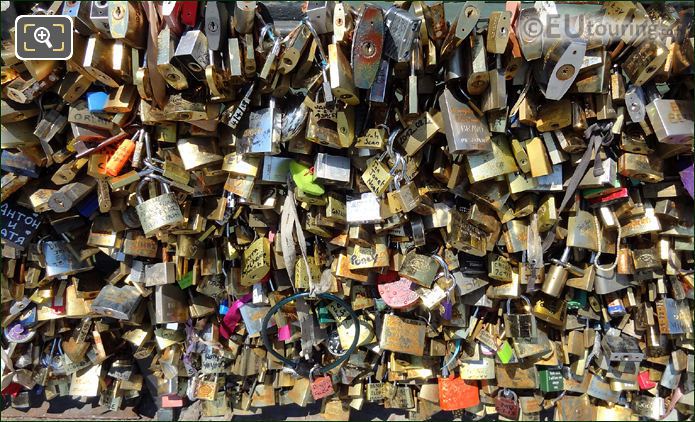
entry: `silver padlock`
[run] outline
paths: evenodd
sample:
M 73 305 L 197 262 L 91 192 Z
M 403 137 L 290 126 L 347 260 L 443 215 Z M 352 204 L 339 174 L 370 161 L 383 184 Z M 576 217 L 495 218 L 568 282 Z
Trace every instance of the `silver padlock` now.
M 166 284 L 171 284 L 176 282 L 176 264 L 173 262 L 159 262 L 145 267 L 144 278 L 145 285 L 148 287 Z
M 383 52 L 386 57 L 401 62 L 405 62 L 409 61 L 412 50 L 412 45 L 420 31 L 420 27 L 422 20 L 414 16 L 409 12 L 392 6 L 385 14 L 384 20 L 386 28 L 384 42 Z
M 281 131 L 279 127 L 281 123 L 281 119 L 276 112 L 275 102 L 275 98 L 271 97 L 269 107 L 250 112 L 247 124 L 243 129 L 239 138 L 238 138 L 236 147 L 239 154 L 268 154 L 273 155 L 280 152 L 279 144 Z
M 596 269 L 594 283 L 594 288 L 597 294 L 603 295 L 624 289 L 630 286 L 630 281 L 627 275 L 617 273 L 616 269 L 606 269 L 596 266 Z
M 176 284 L 156 285 L 154 295 L 155 315 L 154 319 L 156 324 L 161 324 L 175 322 L 185 323 L 189 317 L 189 308 L 186 296 L 181 288 Z
M 199 30 L 192 30 L 183 34 L 176 48 L 173 59 L 177 64 L 179 69 L 185 68 L 194 78 L 200 81 L 205 81 L 205 68 L 209 65 L 208 46 L 207 38 L 203 32 Z
M 168 228 L 182 222 L 183 216 L 174 194 L 170 192 L 169 186 L 165 183 L 161 183 L 164 193 L 156 197 L 145 200 L 142 195 L 142 189 L 149 183 L 159 176 L 151 175 L 142 179 L 138 185 L 136 193 L 137 200 L 136 211 L 146 237 L 152 237 L 158 230 Z
M 100 292 L 92 303 L 91 308 L 92 312 L 109 317 L 124 320 L 128 320 L 132 317 L 141 301 L 142 297 L 136 287 L 128 285 L 119 288 L 108 283 Z
M 331 181 L 343 183 L 350 183 L 350 158 L 343 156 L 336 156 L 323 153 L 318 153 L 314 165 L 314 174 L 317 179 L 324 181 Z
M 79 261 L 70 250 L 68 242 L 64 241 L 40 241 L 42 253 L 45 258 L 46 272 L 46 277 L 56 277 L 67 276 L 92 269 L 93 267 L 85 264 L 84 261 Z
M 506 305 L 506 314 L 503 315 L 505 332 L 507 337 L 516 338 L 537 338 L 537 329 L 535 316 L 530 312 L 531 308 L 531 304 L 528 298 L 522 295 L 521 298 L 525 303 L 525 308 L 528 313 L 521 314 L 511 313 L 510 305 L 512 300 L 508 298 Z
M 641 362 L 645 356 L 640 348 L 637 340 L 629 336 L 620 336 L 604 335 L 601 340 L 601 347 L 605 355 L 610 362 Z
M 660 99 L 656 99 L 646 107 L 646 113 L 653 128 L 659 142 L 670 144 L 691 144 L 694 136 L 692 105 L 683 100 Z
M 307 9 L 306 11 L 307 17 L 313 27 L 319 35 L 325 34 L 333 32 L 333 13 L 335 6 L 335 1 L 309 1 L 307 4 Z

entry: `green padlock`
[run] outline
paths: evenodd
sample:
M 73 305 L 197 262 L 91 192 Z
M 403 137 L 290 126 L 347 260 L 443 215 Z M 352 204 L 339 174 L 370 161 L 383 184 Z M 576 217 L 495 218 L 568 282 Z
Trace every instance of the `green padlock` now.
M 179 285 L 182 290 L 187 288 L 193 285 L 193 272 L 191 271 L 182 276 L 182 277 L 178 282 Z
M 569 310 L 584 309 L 587 304 L 587 292 L 583 290 L 579 289 L 574 289 L 574 296 L 567 304 L 567 309 Z
M 317 310 L 318 318 L 319 323 L 322 324 L 334 323 L 336 321 L 335 320 L 330 313 L 326 306 L 322 306 L 320 305 Z
M 544 392 L 544 393 L 561 391 L 564 390 L 564 379 L 561 370 L 558 368 L 547 368 L 539 371 L 540 390 Z
M 508 341 L 504 341 L 504 342 L 497 351 L 497 355 L 502 363 L 505 364 L 509 363 L 514 355 L 512 347 Z
M 319 196 L 324 194 L 325 192 L 323 187 L 315 182 L 315 176 L 312 169 L 303 164 L 293 160 L 289 165 L 290 172 L 295 183 L 301 190 L 311 195 Z

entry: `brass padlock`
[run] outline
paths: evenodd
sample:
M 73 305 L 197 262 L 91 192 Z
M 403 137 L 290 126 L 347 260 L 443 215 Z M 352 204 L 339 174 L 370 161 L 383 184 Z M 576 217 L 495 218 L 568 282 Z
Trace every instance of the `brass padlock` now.
M 253 242 L 244 252 L 241 279 L 240 281 L 243 286 L 250 286 L 262 280 L 267 275 L 270 270 L 270 243 L 267 237 L 261 237 Z
M 439 264 L 431 257 L 424 255 L 418 254 L 414 251 L 410 251 L 405 257 L 399 271 L 399 275 L 408 279 L 421 286 L 430 288 L 434 282 L 437 272 L 439 268 Z
M 523 294 L 521 297 L 526 305 L 526 310 L 530 313 L 519 314 L 512 314 L 510 307 L 511 299 L 507 299 L 506 310 L 506 314 L 503 315 L 504 321 L 505 333 L 507 337 L 524 339 L 525 338 L 536 338 L 537 332 L 535 317 L 530 312 L 531 310 L 531 303 Z
M 144 233 L 146 237 L 150 237 L 156 234 L 157 231 L 175 226 L 183 221 L 183 215 L 174 194 L 170 192 L 169 186 L 165 183 L 162 183 L 163 194 L 146 200 L 143 198 L 142 191 L 146 186 L 157 179 L 153 176 L 147 176 L 140 181 L 137 187 L 136 193 L 138 203 L 135 208 Z
M 418 321 L 405 319 L 392 314 L 385 314 L 380 337 L 380 347 L 385 350 L 418 356 L 422 356 L 424 353 L 426 328 L 424 323 Z
M 446 135 L 449 147 L 449 152 L 453 154 L 460 154 L 484 152 L 491 151 L 492 147 L 490 143 L 490 133 L 484 120 L 479 118 L 467 104 L 461 102 L 453 96 L 450 90 L 445 89 L 438 99 L 442 112 L 444 125 L 446 130 Z

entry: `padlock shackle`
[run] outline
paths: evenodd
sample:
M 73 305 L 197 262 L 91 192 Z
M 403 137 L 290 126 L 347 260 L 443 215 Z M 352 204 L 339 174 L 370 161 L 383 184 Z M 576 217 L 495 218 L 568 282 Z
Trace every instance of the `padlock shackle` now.
M 402 155 L 396 152 L 395 155 L 395 161 L 394 165 L 389 172 L 393 177 L 393 182 L 396 189 L 400 189 L 400 180 L 402 179 L 406 181 L 406 183 L 409 182 L 404 175 L 405 175 L 405 170 L 406 164 L 405 160 Z M 400 172 L 398 170 L 400 166 Z
M 511 307 L 510 307 L 512 299 L 510 297 L 506 302 L 506 312 L 509 316 L 511 313 Z M 529 299 L 525 296 L 524 295 L 520 295 L 519 298 L 521 298 L 528 306 L 530 310 L 531 307 L 531 303 Z
M 443 376 L 448 376 L 448 367 L 454 362 L 460 351 L 461 347 L 461 339 L 456 339 L 454 352 L 452 354 L 450 358 L 444 362 L 442 368 L 442 372 Z
M 328 59 L 324 49 L 319 35 L 308 18 L 309 17 L 305 17 L 301 22 L 306 25 L 309 30 L 314 38 L 317 44 L 318 50 L 321 60 L 322 64 L 322 68 L 325 69 L 328 65 Z
M 390 136 L 391 131 L 390 129 L 385 123 L 381 123 L 375 126 L 378 129 L 384 129 L 384 130 L 389 138 Z
M 302 292 L 289 296 L 278 302 L 270 309 L 263 319 L 261 327 L 261 338 L 265 347 L 268 352 L 281 361 L 287 366 L 293 369 L 297 368 L 301 362 L 301 359 L 297 361 L 293 361 L 283 356 L 274 349 L 269 337 L 267 329 L 269 323 L 272 316 L 280 310 L 283 306 L 292 301 L 310 296 L 311 292 Z M 355 327 L 355 334 L 350 347 L 337 359 L 328 365 L 315 369 L 320 373 L 324 373 L 338 366 L 348 359 L 356 349 L 359 342 L 360 327 L 357 315 L 351 307 L 344 301 L 335 295 L 328 293 L 317 293 L 319 298 L 335 302 L 346 310 Z
M 399 127 L 391 131 L 387 130 L 388 136 L 386 144 L 386 149 L 379 155 L 378 160 L 381 161 L 388 156 L 392 159 L 397 162 L 400 155 L 394 151 L 393 146 L 396 138 L 402 129 Z M 397 163 L 395 163 L 391 173 L 393 175 L 397 166 Z M 386 125 L 378 125 L 384 127 Z
M 136 199 L 138 204 L 141 204 L 145 202 L 145 199 L 143 198 L 142 191 L 147 184 L 148 184 L 150 180 L 150 176 L 146 176 L 137 185 L 135 193 L 136 193 Z
M 447 295 L 455 288 L 456 284 L 454 277 L 452 276 L 447 264 L 443 257 L 433 253 L 432 258 L 437 261 L 441 268 L 443 269 L 444 277 L 452 282 L 452 286 L 448 287 L 446 291 Z
M 446 262 L 440 255 L 434 254 L 431 257 L 439 264 L 442 269 L 444 273 L 445 278 L 449 278 L 450 274 L 447 263 Z
M 163 191 L 163 194 L 166 194 L 171 193 L 170 185 L 170 181 L 163 177 L 163 176 L 156 174 L 151 174 L 149 177 L 152 179 L 159 181 Z
M 150 174 L 143 178 L 138 184 L 136 188 L 136 199 L 139 205 L 145 202 L 142 191 L 147 184 L 152 181 L 158 180 L 163 190 L 163 194 L 167 194 L 171 192 L 168 183 L 166 179 L 158 175 L 154 174 Z
M 144 139 L 146 156 L 147 160 L 152 160 L 151 141 L 149 133 L 146 130 L 142 129 L 142 134 L 143 132 L 142 138 Z
M 503 396 L 508 397 L 512 397 L 514 401 L 518 401 L 518 397 L 517 393 L 513 390 L 506 387 L 498 391 L 498 397 Z

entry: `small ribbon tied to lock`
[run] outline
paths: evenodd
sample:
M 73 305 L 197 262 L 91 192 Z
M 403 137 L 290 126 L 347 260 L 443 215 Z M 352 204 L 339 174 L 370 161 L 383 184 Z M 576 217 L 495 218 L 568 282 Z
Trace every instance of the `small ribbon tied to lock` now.
M 340 365 L 349 358 L 356 349 L 359 342 L 360 334 L 360 325 L 356 313 L 346 302 L 334 295 L 327 293 L 320 293 L 316 295 L 316 298 L 335 302 L 347 312 L 355 328 L 354 336 L 350 346 L 345 353 L 340 356 L 335 360 L 323 366 L 319 366 L 313 365 L 307 368 L 306 362 L 301 359 L 293 361 L 285 357 L 275 350 L 269 336 L 268 329 L 268 325 L 273 315 L 289 302 L 301 300 L 310 296 L 310 292 L 301 292 L 287 297 L 276 303 L 267 313 L 263 319 L 261 326 L 261 339 L 267 351 L 276 358 L 283 362 L 285 366 L 299 372 L 306 370 L 306 375 L 312 370 L 320 374 L 324 374 L 330 370 Z M 310 356 L 304 356 L 308 359 Z
M 234 302 L 229 308 L 220 326 L 220 333 L 225 339 L 229 338 L 234 330 L 241 319 L 241 314 L 239 309 L 247 303 L 251 301 L 252 295 L 250 292 Z

